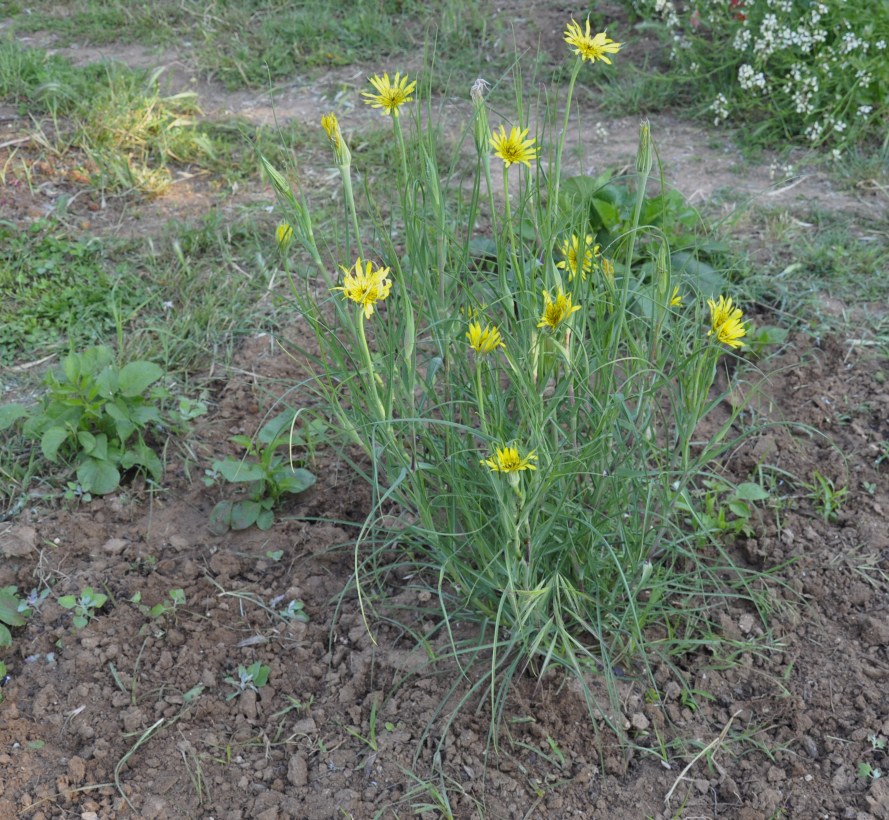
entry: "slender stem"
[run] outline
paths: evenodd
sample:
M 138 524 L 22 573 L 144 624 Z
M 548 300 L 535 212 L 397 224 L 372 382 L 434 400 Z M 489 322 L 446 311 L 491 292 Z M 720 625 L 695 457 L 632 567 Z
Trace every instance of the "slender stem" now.
M 557 145 L 556 156 L 553 172 L 554 182 L 553 195 L 548 205 L 548 209 L 550 217 L 550 230 L 552 226 L 554 209 L 558 207 L 558 202 L 560 187 L 562 155 L 567 136 L 574 88 L 583 61 L 577 57 L 569 82 L 562 128 Z
M 484 395 L 482 387 L 482 380 L 481 373 L 482 363 L 476 358 L 475 367 L 475 379 L 476 395 L 482 432 L 487 434 L 487 426 L 484 403 Z
M 364 324 L 365 320 L 363 309 L 359 307 L 357 318 L 357 325 L 362 353 L 367 374 L 367 382 L 374 401 L 380 422 L 386 420 L 386 414 L 384 406 L 381 400 L 377 389 L 376 378 L 370 353 L 366 337 Z
M 358 257 L 364 259 L 362 247 L 352 184 L 350 172 L 350 166 L 341 166 L 339 168 L 342 180 L 344 196 L 351 219 L 352 227 L 354 234 Z M 351 243 L 347 242 L 350 260 L 352 258 L 351 251 Z
M 400 122 L 400 118 L 397 113 L 393 113 L 392 117 L 397 141 L 398 143 L 401 160 L 402 170 L 402 183 L 404 187 L 404 194 L 407 191 L 408 179 L 406 152 L 403 133 Z M 404 216 L 406 219 L 406 213 Z
M 508 169 L 505 168 L 503 176 L 504 184 L 505 214 L 506 227 L 508 231 L 512 266 L 519 285 L 520 294 L 524 294 L 525 290 L 525 282 L 524 271 L 519 262 L 517 251 L 515 233 L 512 218 L 509 192 L 508 173 Z

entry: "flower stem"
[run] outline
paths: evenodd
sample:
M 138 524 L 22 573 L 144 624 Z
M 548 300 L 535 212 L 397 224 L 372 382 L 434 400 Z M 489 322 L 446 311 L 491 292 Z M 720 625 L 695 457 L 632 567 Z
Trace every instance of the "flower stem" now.
M 509 237 L 511 260 L 514 272 L 518 282 L 520 293 L 524 295 L 525 289 L 525 284 L 524 271 L 520 265 L 518 259 L 514 226 L 513 226 L 509 193 L 508 174 L 508 170 L 504 169 L 503 179 L 504 183 L 505 213 L 505 219 Z
M 357 326 L 361 349 L 367 374 L 367 383 L 373 399 L 378 416 L 378 421 L 384 421 L 386 418 L 386 411 L 378 393 L 375 375 L 372 361 L 366 337 L 364 324 L 366 320 L 363 311 L 359 306 L 357 317 Z

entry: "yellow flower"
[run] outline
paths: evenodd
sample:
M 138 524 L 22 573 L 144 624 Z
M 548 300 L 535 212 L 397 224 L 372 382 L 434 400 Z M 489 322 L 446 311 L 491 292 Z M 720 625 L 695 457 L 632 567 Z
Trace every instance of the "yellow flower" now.
M 715 334 L 717 341 L 734 348 L 739 348 L 745 345 L 739 340 L 746 335 L 746 329 L 742 321 L 742 311 L 733 305 L 732 297 L 720 296 L 718 303 L 708 298 L 708 305 L 710 309 L 711 328 L 708 332 L 708 336 Z
M 329 112 L 321 117 L 321 124 L 324 129 L 329 140 L 335 149 L 338 147 L 341 141 L 341 136 L 337 118 L 333 112 Z
M 403 104 L 411 101 L 416 85 L 416 81 L 408 82 L 408 76 L 401 77 L 400 72 L 395 74 L 394 80 L 390 81 L 388 73 L 384 73 L 381 79 L 377 74 L 369 79 L 377 93 L 369 92 L 362 92 L 362 96 L 366 97 L 365 102 L 375 108 L 380 108 L 383 115 L 399 116 L 399 107 Z
M 505 347 L 498 328 L 487 323 L 483 330 L 479 322 L 474 321 L 469 324 L 469 329 L 466 335 L 467 340 L 477 355 L 482 356 L 493 352 L 499 347 Z
M 679 287 L 675 285 L 669 304 L 670 307 L 678 307 L 682 305 L 683 298 L 679 291 Z
M 569 281 L 573 280 L 578 272 L 579 239 L 576 235 L 572 235 L 571 240 L 563 240 L 559 249 L 564 259 L 555 265 L 562 270 L 567 269 Z M 592 235 L 586 235 L 584 241 L 583 261 L 581 267 L 581 275 L 584 280 L 592 269 L 595 256 L 599 256 L 599 245 L 593 245 L 593 239 Z
M 374 304 L 387 298 L 392 286 L 392 281 L 387 277 L 390 272 L 388 267 L 384 268 L 376 266 L 371 261 L 365 262 L 359 257 L 351 269 L 340 266 L 344 274 L 344 285 L 332 289 L 342 291 L 345 297 L 355 302 L 363 307 L 365 318 L 370 318 L 374 311 Z
M 517 447 L 508 446 L 496 448 L 495 453 L 491 458 L 480 460 L 481 464 L 487 466 L 492 472 L 514 473 L 526 470 L 534 470 L 538 468 L 532 462 L 537 460 L 536 452 L 531 452 L 523 458 L 519 456 Z
M 545 290 L 543 294 L 545 302 L 544 311 L 538 324 L 538 328 L 548 327 L 554 331 L 575 312 L 580 310 L 580 305 L 572 305 L 572 294 L 565 294 L 560 287 L 554 301 L 549 292 Z
M 623 44 L 612 41 L 603 31 L 592 36 L 589 19 L 586 20 L 585 31 L 578 23 L 572 19 L 565 32 L 565 40 L 582 61 L 594 62 L 598 60 L 610 65 L 611 61 L 607 55 L 617 53 Z
M 512 127 L 508 136 L 504 126 L 500 125 L 500 132 L 493 132 L 490 142 L 496 156 L 503 160 L 506 168 L 515 163 L 523 163 L 530 168 L 530 162 L 537 159 L 537 149 L 534 138 L 526 139 L 529 129 L 521 131 L 516 127 Z
M 341 133 L 337 118 L 334 113 L 330 112 L 322 116 L 321 120 L 321 124 L 333 149 L 337 166 L 350 166 L 351 162 L 351 154 L 347 145 Z
M 278 225 L 276 229 L 276 240 L 278 245 L 281 250 L 286 250 L 292 240 L 293 234 L 293 228 L 289 223 L 285 222 Z

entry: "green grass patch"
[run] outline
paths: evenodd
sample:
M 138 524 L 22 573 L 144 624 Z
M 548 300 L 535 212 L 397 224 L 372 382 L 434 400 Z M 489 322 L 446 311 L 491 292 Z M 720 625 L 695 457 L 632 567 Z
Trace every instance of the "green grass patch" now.
M 883 339 L 882 345 L 889 345 L 885 305 L 889 303 L 889 283 L 884 273 L 889 267 L 889 237 L 882 222 L 857 215 L 819 210 L 797 213 L 782 210 L 758 211 L 736 227 L 737 242 L 749 248 L 751 231 L 761 237 L 749 257 L 744 281 L 759 300 L 783 315 L 788 324 L 797 324 L 817 336 L 833 333 Z
M 28 15 L 18 4 L 11 9 L 16 32 L 45 31 L 55 34 L 60 45 L 79 43 L 107 44 L 115 41 L 177 46 L 185 37 L 189 56 L 198 68 L 232 89 L 245 86 L 260 88 L 301 71 L 377 62 L 421 47 L 427 39 L 437 41 L 439 54 L 450 59 L 449 76 L 465 65 L 467 74 L 488 63 L 505 27 L 492 23 L 493 17 L 485 7 L 448 0 L 425 3 L 414 0 L 333 0 L 322 5 L 317 2 L 280 3 L 269 0 L 219 1 L 208 4 L 196 0 L 158 1 L 135 4 L 122 0 L 76 0 L 63 6 L 41 0 L 28 5 Z
M 12 295 L 0 307 L 0 363 L 7 365 L 33 361 L 53 353 L 114 341 L 127 356 L 159 362 L 168 373 L 193 373 L 206 366 L 211 356 L 224 363 L 237 336 L 273 327 L 271 300 L 264 308 L 257 307 L 267 292 L 277 261 L 270 236 L 250 217 L 226 226 L 218 216 L 210 215 L 192 226 L 178 226 L 170 239 L 156 242 L 86 239 L 70 234 L 60 222 L 38 221 L 24 232 L 7 224 L 0 227 L 0 289 Z
M 52 127 L 43 129 L 40 140 L 57 152 L 75 150 L 83 153 L 84 168 L 92 184 L 99 189 L 118 192 L 132 190 L 146 194 L 159 194 L 172 183 L 176 170 L 207 170 L 226 184 L 253 177 L 257 174 L 256 148 L 281 160 L 294 145 L 320 145 L 322 138 L 317 129 L 295 122 L 276 128 L 260 126 L 239 119 L 205 120 L 196 94 L 189 92 L 167 95 L 160 92 L 160 74 L 131 69 L 119 63 L 109 62 L 76 67 L 66 60 L 37 49 L 26 48 L 11 39 L 0 41 L 0 97 L 19 104 L 23 115 L 50 117 Z
M 100 240 L 68 237 L 57 223 L 38 221 L 23 231 L 12 225 L 0 225 L 0 290 L 7 295 L 0 305 L 0 364 L 9 365 L 17 362 L 34 360 L 66 348 L 92 344 L 114 333 L 118 318 L 138 310 L 143 303 L 151 299 L 151 290 L 125 261 L 111 264 L 106 254 L 107 249 Z

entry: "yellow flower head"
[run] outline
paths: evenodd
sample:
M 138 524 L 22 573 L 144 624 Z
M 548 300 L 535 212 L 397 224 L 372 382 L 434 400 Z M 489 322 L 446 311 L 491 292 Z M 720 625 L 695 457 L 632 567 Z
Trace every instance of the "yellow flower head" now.
M 578 272 L 578 262 L 580 254 L 579 238 L 573 234 L 570 240 L 563 240 L 559 249 L 563 259 L 556 266 L 561 269 L 568 271 L 568 281 L 574 280 Z M 599 255 L 599 245 L 593 245 L 593 239 L 592 235 L 586 235 L 584 239 L 583 259 L 580 268 L 581 277 L 585 280 L 588 274 L 593 268 L 594 258 Z
M 343 139 L 337 119 L 334 113 L 330 112 L 322 116 L 321 120 L 321 124 L 333 149 L 337 165 L 341 167 L 351 165 L 351 154 L 345 140 Z
M 362 96 L 366 97 L 365 102 L 373 107 L 382 109 L 381 114 L 399 116 L 399 107 L 403 104 L 411 101 L 416 85 L 416 81 L 408 82 L 408 76 L 401 77 L 400 72 L 395 74 L 394 80 L 390 81 L 388 73 L 384 73 L 382 78 L 377 75 L 370 78 L 370 82 L 377 92 L 362 92 Z
M 391 291 L 392 281 L 387 277 L 391 269 L 375 266 L 373 262 L 365 262 L 359 257 L 351 269 L 340 266 L 344 274 L 344 285 L 333 289 L 342 291 L 345 297 L 355 302 L 363 307 L 365 318 L 370 318 L 374 311 L 374 306 L 376 302 L 386 299 Z
M 466 335 L 467 340 L 472 348 L 478 356 L 483 356 L 493 352 L 499 347 L 505 347 L 500 334 L 499 329 L 495 326 L 487 324 L 483 330 L 479 322 L 474 321 L 469 324 L 469 329 Z
M 329 141 L 336 150 L 341 141 L 341 135 L 336 115 L 332 111 L 321 117 L 321 124 L 325 131 Z
M 610 65 L 611 61 L 607 55 L 617 53 L 623 44 L 612 41 L 605 32 L 592 35 L 589 20 L 586 20 L 585 31 L 573 18 L 565 30 L 565 40 L 581 60 L 593 62 L 598 60 Z
M 679 287 L 675 285 L 669 304 L 670 307 L 678 307 L 682 305 L 683 298 L 679 291 Z
M 278 225 L 275 233 L 277 244 L 281 250 L 286 250 L 293 238 L 293 228 L 289 223 L 283 222 Z
M 734 348 L 739 348 L 745 345 L 739 340 L 746 335 L 746 329 L 742 321 L 742 311 L 733 305 L 732 297 L 720 296 L 718 303 L 708 298 L 708 305 L 710 309 L 711 328 L 708 332 L 708 336 L 715 334 L 717 341 Z
M 538 460 L 534 451 L 530 452 L 523 458 L 519 456 L 518 448 L 513 446 L 497 447 L 494 454 L 491 458 L 482 460 L 479 462 L 494 472 L 511 473 L 527 470 L 535 470 L 538 468 L 532 462 Z
M 537 149 L 534 138 L 526 139 L 529 129 L 521 131 L 516 127 L 512 127 L 508 136 L 504 126 L 500 125 L 499 133 L 493 131 L 490 142 L 496 156 L 503 160 L 506 168 L 515 163 L 523 163 L 530 168 L 530 163 L 537 158 Z
M 572 305 L 572 294 L 565 294 L 560 287 L 554 301 L 551 295 L 546 289 L 543 293 L 545 302 L 544 311 L 537 326 L 539 328 L 547 327 L 554 331 L 575 312 L 580 310 L 580 305 Z

